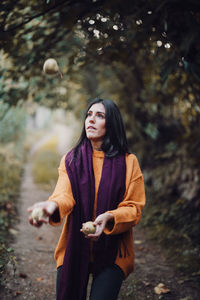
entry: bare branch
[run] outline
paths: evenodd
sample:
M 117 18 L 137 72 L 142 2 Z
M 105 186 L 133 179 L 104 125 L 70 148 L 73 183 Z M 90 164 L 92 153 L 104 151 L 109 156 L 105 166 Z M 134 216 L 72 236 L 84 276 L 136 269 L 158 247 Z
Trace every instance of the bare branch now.
M 37 14 L 34 15 L 23 22 L 22 22 L 19 24 L 15 26 L 11 26 L 13 27 L 6 29 L 8 30 L 3 30 L 3 33 L 11 32 L 23 26 L 28 23 L 34 19 L 46 14 L 60 6 L 68 4 L 67 5 L 73 4 L 75 2 L 72 0 L 73 1 L 68 1 L 64 0 L 62 1 L 61 2 L 54 5 L 50 7 L 46 10 Z

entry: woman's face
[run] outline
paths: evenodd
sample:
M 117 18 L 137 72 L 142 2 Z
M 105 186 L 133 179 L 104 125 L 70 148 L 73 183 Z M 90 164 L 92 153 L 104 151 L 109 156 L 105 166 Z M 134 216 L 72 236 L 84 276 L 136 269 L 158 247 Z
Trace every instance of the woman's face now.
M 103 104 L 101 103 L 96 103 L 91 106 L 87 113 L 87 116 L 85 120 L 85 125 L 86 135 L 89 140 L 93 143 L 100 142 L 102 143 L 104 137 L 106 133 L 106 125 L 105 112 L 105 108 Z

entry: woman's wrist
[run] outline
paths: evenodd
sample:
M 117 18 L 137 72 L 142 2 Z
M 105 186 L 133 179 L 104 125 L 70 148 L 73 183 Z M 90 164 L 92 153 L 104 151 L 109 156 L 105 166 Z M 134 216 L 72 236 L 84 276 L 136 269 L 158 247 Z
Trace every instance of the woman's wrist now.
M 109 230 L 113 230 L 112 229 L 114 225 L 114 215 L 112 213 L 108 212 L 106 212 L 107 218 L 106 226 Z
M 114 219 L 114 215 L 112 213 L 108 212 L 106 212 L 106 215 L 107 221 L 112 221 Z
M 60 216 L 59 207 L 57 203 L 58 202 L 52 201 L 47 201 L 50 202 L 50 207 L 51 211 L 50 218 L 50 223 L 59 223 L 60 221 Z
M 49 200 L 48 203 L 48 209 L 51 214 L 53 214 L 56 210 L 57 208 L 58 210 L 58 204 L 54 201 Z

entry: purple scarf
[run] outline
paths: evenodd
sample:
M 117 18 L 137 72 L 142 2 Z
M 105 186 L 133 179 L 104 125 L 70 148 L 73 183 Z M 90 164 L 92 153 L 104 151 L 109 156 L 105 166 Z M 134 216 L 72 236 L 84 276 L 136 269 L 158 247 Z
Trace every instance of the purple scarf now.
M 85 238 L 81 231 L 82 223 L 92 220 L 95 195 L 95 183 L 92 159 L 92 148 L 90 142 L 86 141 L 81 147 L 77 157 L 74 161 L 73 158 L 73 150 L 66 155 L 65 164 L 66 168 L 71 184 L 73 194 L 76 204 L 69 218 L 67 242 L 66 250 L 60 278 L 57 300 L 81 300 L 87 283 L 88 277 L 90 258 L 90 240 Z M 97 216 L 109 210 L 116 209 L 119 203 L 122 201 L 125 190 L 126 164 L 124 155 L 119 155 L 113 158 L 109 158 L 105 157 L 103 164 L 102 174 L 97 197 Z M 93 251 L 94 258 L 93 269 L 95 275 L 109 265 L 114 264 L 117 255 L 119 235 L 107 236 L 103 233 L 97 242 L 94 242 Z

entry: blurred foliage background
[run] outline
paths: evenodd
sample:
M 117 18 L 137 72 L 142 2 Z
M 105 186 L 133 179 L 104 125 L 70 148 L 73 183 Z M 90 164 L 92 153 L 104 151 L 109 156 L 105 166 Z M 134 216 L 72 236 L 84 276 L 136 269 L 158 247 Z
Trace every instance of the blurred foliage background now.
M 4 271 L 5 267 L 8 262 L 14 262 L 13 250 L 9 246 L 9 239 L 15 231 L 12 227 L 16 224 L 17 219 L 16 200 L 19 194 L 19 188 L 23 169 L 24 155 L 24 150 L 23 143 L 25 135 L 26 114 L 20 101 L 15 106 L 11 106 L 7 103 L 0 101 L 0 173 L 0 247 L 0 287 L 3 280 L 5 280 L 4 276 Z
M 33 160 L 32 170 L 33 174 L 34 182 L 42 187 L 43 189 L 52 191 L 53 190 L 55 186 L 55 181 L 56 183 L 58 175 L 58 171 L 57 169 L 59 165 L 60 161 L 60 156 L 57 150 L 58 139 L 56 137 L 52 137 L 49 141 L 44 144 L 34 155 Z
M 73 111 L 77 117 L 81 118 L 89 100 L 95 97 L 112 98 L 120 107 L 126 127 L 130 148 L 138 157 L 145 176 L 147 195 L 147 205 L 144 211 L 143 224 L 150 232 L 152 237 L 164 245 L 173 260 L 175 265 L 195 275 L 199 275 L 200 249 L 199 243 L 200 199 L 200 187 L 199 183 L 200 173 L 200 93 L 200 4 L 198 0 L 162 0 L 64 0 L 28 1 L 20 0 L 3 0 L 0 4 L 0 59 L 1 63 L 0 74 L 1 97 L 0 128 L 1 145 L 7 145 L 13 138 L 16 144 L 23 121 L 21 114 L 23 105 L 31 110 L 33 102 L 53 108 L 58 107 Z M 44 61 L 51 57 L 56 59 L 64 76 L 46 76 L 42 71 Z M 12 123 L 12 130 L 6 124 L 8 117 Z

